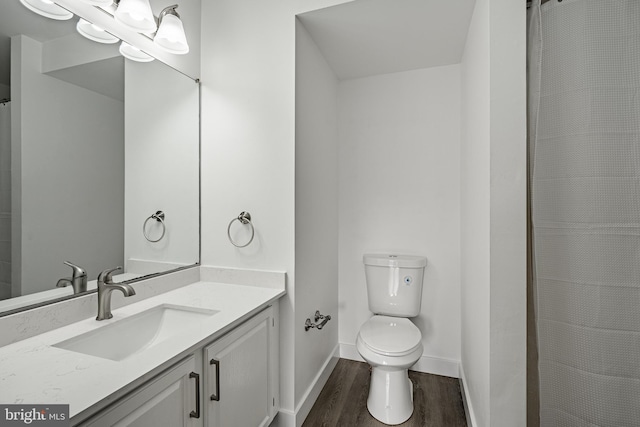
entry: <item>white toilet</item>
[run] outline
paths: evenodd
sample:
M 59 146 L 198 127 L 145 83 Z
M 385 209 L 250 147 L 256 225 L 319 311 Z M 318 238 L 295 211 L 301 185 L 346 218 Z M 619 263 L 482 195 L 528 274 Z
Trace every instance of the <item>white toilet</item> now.
M 424 268 L 427 262 L 425 257 L 413 256 L 366 254 L 363 258 L 365 269 L 369 308 L 375 315 L 361 326 L 356 343 L 359 353 L 372 367 L 370 388 L 367 403 L 367 408 L 372 416 L 383 423 L 393 425 L 402 423 L 411 417 L 413 410 L 413 387 L 408 375 L 408 368 L 417 362 L 423 352 L 420 330 L 407 318 L 416 316 L 420 313 Z

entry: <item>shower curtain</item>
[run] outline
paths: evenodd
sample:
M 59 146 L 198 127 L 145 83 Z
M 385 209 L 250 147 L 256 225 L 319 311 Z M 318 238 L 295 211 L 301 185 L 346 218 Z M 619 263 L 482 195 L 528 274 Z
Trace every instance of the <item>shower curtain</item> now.
M 0 103 L 0 300 L 11 297 L 11 190 L 11 115 L 10 102 Z
M 551 0 L 541 6 L 539 0 L 534 0 L 529 11 L 529 124 L 531 211 L 536 319 L 538 336 L 540 411 L 540 426 L 640 426 L 640 0 Z

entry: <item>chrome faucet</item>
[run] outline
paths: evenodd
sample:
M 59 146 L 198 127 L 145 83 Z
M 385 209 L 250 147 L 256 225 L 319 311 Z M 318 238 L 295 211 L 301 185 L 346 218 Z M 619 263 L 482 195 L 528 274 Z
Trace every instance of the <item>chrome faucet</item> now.
M 111 293 L 115 290 L 119 290 L 127 297 L 135 295 L 135 291 L 131 285 L 123 283 L 113 283 L 111 275 L 114 271 L 121 270 L 121 266 L 115 268 L 102 271 L 99 275 L 97 280 L 98 300 L 98 313 L 96 319 L 98 321 L 112 318 L 113 316 L 111 312 Z
M 73 270 L 72 277 L 68 277 L 59 279 L 56 285 L 58 287 L 65 287 L 71 285 L 73 289 L 73 293 L 76 294 L 87 291 L 87 275 L 84 269 L 68 261 L 64 261 L 64 264 L 70 266 Z

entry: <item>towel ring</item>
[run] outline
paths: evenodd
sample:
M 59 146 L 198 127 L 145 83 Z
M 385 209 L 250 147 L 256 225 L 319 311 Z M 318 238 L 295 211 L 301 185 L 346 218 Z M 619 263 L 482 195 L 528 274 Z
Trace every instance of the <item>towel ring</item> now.
M 166 230 L 166 226 L 164 222 L 165 216 L 164 211 L 158 211 L 146 219 L 143 225 L 143 234 L 146 240 L 153 243 L 158 242 L 164 237 Z M 152 219 L 154 219 L 160 223 L 162 227 L 162 232 L 161 236 L 157 239 L 151 239 L 146 231 L 147 222 Z
M 235 218 L 230 222 L 227 231 L 229 241 L 237 248 L 243 248 L 249 245 L 253 240 L 255 232 L 253 224 L 251 222 L 251 215 L 247 212 L 243 211 Z M 232 238 L 230 231 L 232 225 L 235 221 L 239 221 L 241 224 L 246 225 L 248 224 L 251 228 L 251 236 L 249 240 L 246 244 L 242 245 L 237 244 Z

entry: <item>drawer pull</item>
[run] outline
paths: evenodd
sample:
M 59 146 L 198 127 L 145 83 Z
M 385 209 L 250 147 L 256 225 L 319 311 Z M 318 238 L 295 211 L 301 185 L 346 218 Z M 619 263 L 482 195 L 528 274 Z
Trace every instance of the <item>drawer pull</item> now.
M 197 381 L 195 381 L 196 401 L 196 407 L 195 411 L 191 411 L 189 415 L 191 419 L 192 418 L 200 418 L 200 375 L 192 371 L 189 375 L 189 379 L 193 378 Z
M 220 382 L 219 378 L 220 372 L 220 363 L 219 361 L 215 359 L 211 359 L 210 361 L 210 365 L 214 365 L 215 366 L 215 370 L 216 380 L 215 393 L 211 395 L 210 399 L 213 401 L 219 401 L 220 399 Z

